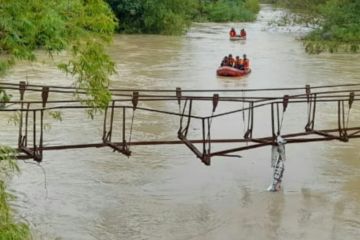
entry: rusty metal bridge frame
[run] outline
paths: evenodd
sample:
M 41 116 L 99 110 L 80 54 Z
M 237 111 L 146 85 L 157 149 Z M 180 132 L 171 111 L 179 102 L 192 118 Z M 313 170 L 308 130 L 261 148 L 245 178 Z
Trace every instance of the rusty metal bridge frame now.
M 307 85 L 303 87 L 291 88 L 243 89 L 208 90 L 183 90 L 179 88 L 172 90 L 154 90 L 110 89 L 112 93 L 112 100 L 106 109 L 102 112 L 104 119 L 101 141 L 97 143 L 81 143 L 74 145 L 52 145 L 44 144 L 44 112 L 52 110 L 77 109 L 88 109 L 89 107 L 82 104 L 80 100 L 62 100 L 48 101 L 48 96 L 53 93 L 72 94 L 85 94 L 85 90 L 71 87 L 33 85 L 20 82 L 19 84 L 7 83 L 0 83 L 0 88 L 8 92 L 15 92 L 19 96 L 19 100 L 15 101 L 0 102 L 0 117 L 2 112 L 18 112 L 20 117 L 19 121 L 18 142 L 19 159 L 33 159 L 40 163 L 43 158 L 43 151 L 54 150 L 99 147 L 108 147 L 127 156 L 131 156 L 130 146 L 139 145 L 184 144 L 206 165 L 210 165 L 212 156 L 226 156 L 231 153 L 276 144 L 276 138 L 280 133 L 282 118 L 289 104 L 303 103 L 307 105 L 307 121 L 303 123 L 304 131 L 293 133 L 281 133 L 282 137 L 286 139 L 287 143 L 296 143 L 335 140 L 347 142 L 350 138 L 360 138 L 360 126 L 348 128 L 348 121 L 353 104 L 358 104 L 360 99 L 356 97 L 360 90 L 360 84 L 347 84 L 311 87 Z M 155 112 L 166 115 L 179 116 L 179 128 L 174 133 L 178 140 L 159 141 L 153 140 L 136 141 L 126 140 L 125 132 L 126 124 L 131 124 L 126 121 L 126 109 Z M 211 123 L 212 119 L 242 112 L 247 115 L 247 127 L 244 135 L 234 139 L 211 139 Z M 315 125 L 317 112 L 316 107 L 318 103 L 334 103 L 337 107 L 337 126 L 331 129 L 316 129 Z M 271 108 L 271 121 L 272 135 L 264 137 L 253 137 L 254 123 L 254 112 L 258 109 L 266 106 Z M 179 107 L 178 111 L 166 111 L 149 108 L 139 107 L 138 103 L 147 101 L 176 101 Z M 122 113 L 122 142 L 112 142 L 114 115 L 115 110 Z M 204 116 L 193 115 L 193 104 L 200 101 L 212 103 L 212 114 Z M 190 123 L 193 119 L 201 120 L 202 134 L 201 139 L 189 139 Z M 239 103 L 239 109 L 218 114 L 215 114 L 218 104 L 223 101 Z M 245 145 L 212 152 L 211 145 L 217 143 L 248 143 Z M 37 101 L 25 100 L 25 92 L 41 92 L 41 98 Z M 270 92 L 278 96 L 249 96 L 252 92 L 257 92 L 263 95 Z M 219 96 L 226 92 L 235 96 Z M 33 126 L 29 126 L 31 121 Z

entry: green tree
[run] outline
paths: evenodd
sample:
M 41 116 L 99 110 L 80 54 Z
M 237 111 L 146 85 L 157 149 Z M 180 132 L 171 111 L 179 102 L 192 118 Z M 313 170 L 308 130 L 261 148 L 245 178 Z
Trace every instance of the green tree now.
M 141 33 L 144 29 L 144 14 L 145 10 L 144 5 L 142 0 L 106 0 L 112 8 L 117 18 L 121 20 L 117 29 L 122 32 Z
M 109 99 L 109 93 L 107 89 L 109 81 L 108 76 L 114 72 L 114 65 L 110 58 L 106 57 L 98 58 L 89 56 L 92 54 L 105 54 L 102 45 L 110 41 L 116 25 L 116 20 L 107 4 L 100 0 L 19 0 L 15 1 L 11 0 L 0 0 L 0 14 L 1 18 L 0 25 L 0 73 L 3 73 L 18 60 L 27 60 L 32 61 L 36 60 L 35 50 L 40 49 L 47 51 L 51 56 L 54 54 L 64 50 L 69 50 L 73 58 L 68 63 L 60 65 L 62 69 L 78 78 L 75 85 L 85 88 L 89 94 L 88 102 L 92 101 L 94 106 L 104 107 Z M 96 69 L 77 63 L 86 62 L 96 68 Z M 98 93 L 106 99 L 99 98 Z
M 191 13 L 194 8 L 194 1 L 190 0 L 107 0 L 110 5 L 111 6 L 120 22 L 119 27 L 119 31 L 123 32 L 138 33 L 174 34 L 181 34 L 191 22 Z
M 146 10 L 144 13 L 144 25 L 147 33 L 151 33 L 174 34 L 180 34 L 184 32 L 191 22 L 191 11 L 194 7 L 192 0 L 147 0 L 144 6 Z

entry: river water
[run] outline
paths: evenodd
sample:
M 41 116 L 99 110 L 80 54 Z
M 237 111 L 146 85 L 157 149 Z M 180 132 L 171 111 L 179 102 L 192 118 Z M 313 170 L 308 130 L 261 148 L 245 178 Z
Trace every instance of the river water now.
M 214 158 L 210 167 L 205 166 L 183 145 L 134 147 L 130 158 L 114 153 L 109 148 L 59 151 L 46 152 L 41 166 L 20 162 L 22 173 L 11 180 L 10 189 L 18 198 L 13 204 L 19 218 L 27 220 L 33 230 L 35 239 L 75 239 L 80 240 L 109 239 L 204 240 L 227 239 L 357 239 L 360 234 L 360 140 L 353 140 L 348 143 L 333 142 L 289 145 L 282 192 L 270 193 L 265 190 L 271 181 L 270 151 L 268 147 L 240 153 L 243 158 Z M 309 55 L 305 53 L 301 42 L 295 39 L 304 29 L 293 28 L 287 29 L 270 26 L 266 24 L 281 12 L 264 5 L 255 23 L 195 24 L 185 36 L 130 35 L 117 35 L 109 51 L 116 60 L 118 73 L 112 78 L 112 87 L 151 89 L 226 89 L 241 88 L 298 87 L 306 84 L 317 85 L 360 82 L 360 55 L 336 54 Z M 99 142 L 101 134 L 101 119 L 89 120 L 83 112 L 64 113 L 64 122 L 54 124 L 45 137 L 47 144 L 90 142 Z M 50 64 L 42 62 L 30 64 L 19 64 L 7 76 L 6 81 L 18 82 L 25 79 L 34 84 L 69 85 L 73 81 Z M 135 118 L 133 139 L 176 137 L 178 120 L 157 115 L 139 114 Z M 216 77 L 215 71 L 223 56 L 230 53 L 237 55 L 246 53 L 251 60 L 252 74 L 240 80 Z M 248 33 L 247 42 L 229 42 L 227 32 L 232 25 L 238 29 L 245 27 Z M 16 141 L 16 127 L 9 127 L 6 118 L 1 118 L 0 123 L 1 129 L 6 129 L 2 142 Z M 217 123 L 225 137 L 232 133 L 233 128 L 225 121 Z M 283 123 L 295 120 L 298 116 L 295 108 Z M 150 107 L 166 108 L 175 106 L 156 103 Z M 360 115 L 360 111 L 354 111 L 353 119 Z M 330 120 L 325 124 L 337 123 Z

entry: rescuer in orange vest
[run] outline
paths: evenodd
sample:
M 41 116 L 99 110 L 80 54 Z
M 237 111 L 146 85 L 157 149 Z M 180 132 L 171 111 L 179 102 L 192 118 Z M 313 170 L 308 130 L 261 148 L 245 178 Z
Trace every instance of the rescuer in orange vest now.
M 241 29 L 240 33 L 240 37 L 246 37 L 247 34 L 245 30 L 243 29 Z
M 236 32 L 234 28 L 231 28 L 230 32 L 229 33 L 230 37 L 235 37 L 236 36 Z
M 243 64 L 243 60 L 240 58 L 238 57 L 240 56 L 236 56 L 234 67 L 238 69 L 243 69 L 244 68 Z

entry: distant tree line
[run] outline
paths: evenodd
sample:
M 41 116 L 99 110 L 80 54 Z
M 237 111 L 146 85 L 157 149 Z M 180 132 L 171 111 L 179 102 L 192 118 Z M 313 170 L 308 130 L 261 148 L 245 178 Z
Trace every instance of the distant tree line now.
M 113 10 L 119 21 L 118 31 L 128 33 L 144 33 L 167 34 L 182 34 L 193 21 L 212 21 L 216 22 L 237 21 L 252 21 L 256 19 L 256 14 L 259 10 L 259 0 L 106 0 Z

